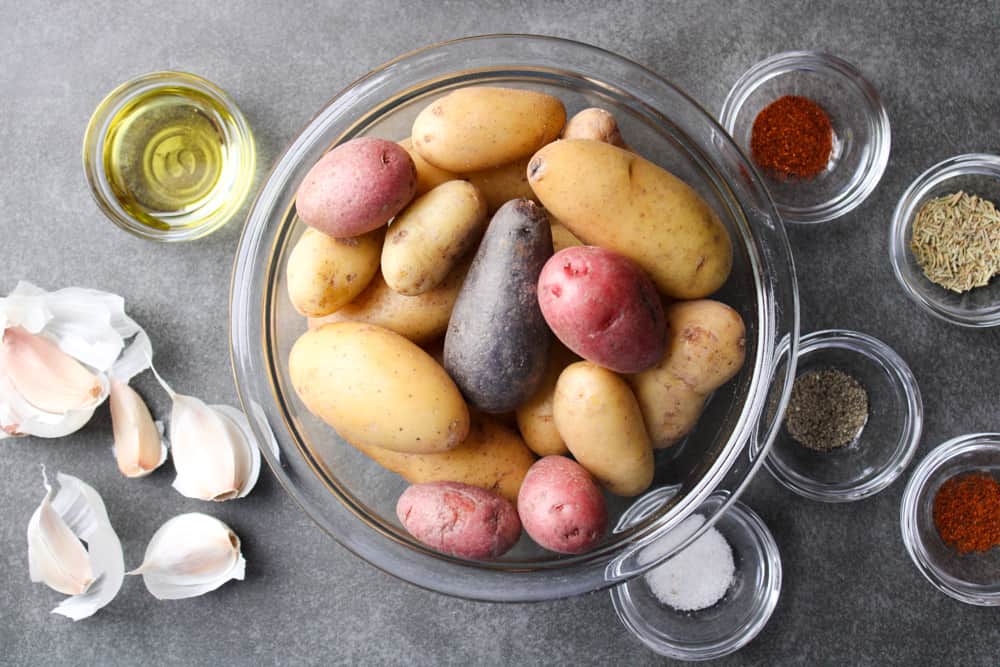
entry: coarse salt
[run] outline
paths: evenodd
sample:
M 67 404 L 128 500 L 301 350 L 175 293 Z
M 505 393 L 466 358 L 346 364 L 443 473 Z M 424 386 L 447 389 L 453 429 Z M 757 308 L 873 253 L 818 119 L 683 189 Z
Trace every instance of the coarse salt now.
M 711 607 L 724 597 L 734 578 L 735 565 L 730 545 L 715 527 L 711 527 L 694 542 L 680 553 L 648 572 L 645 579 L 650 589 L 657 599 L 679 611 L 694 611 Z M 696 514 L 689 517 L 650 549 L 651 553 L 643 560 L 647 562 L 672 549 L 699 529 L 706 521 L 702 515 Z

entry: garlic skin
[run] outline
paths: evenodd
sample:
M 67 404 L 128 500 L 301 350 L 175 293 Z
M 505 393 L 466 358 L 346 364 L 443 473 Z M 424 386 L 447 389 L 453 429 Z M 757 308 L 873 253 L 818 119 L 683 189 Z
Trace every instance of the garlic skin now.
M 231 579 L 242 580 L 245 575 L 245 561 L 241 553 L 239 537 L 223 522 L 201 513 L 187 513 L 170 519 L 155 532 L 147 547 L 142 565 L 127 574 L 141 575 L 148 590 L 156 599 L 165 600 L 195 597 L 216 589 Z
M 156 372 L 154 366 L 153 371 L 160 383 L 173 400 L 170 424 L 170 437 L 172 457 L 177 475 L 172 486 L 184 496 L 200 500 L 221 501 L 245 497 L 257 482 L 260 469 L 260 453 L 246 416 L 235 408 L 221 405 L 207 405 L 196 397 L 175 393 Z
M 162 439 L 162 435 L 143 400 L 128 384 L 113 378 L 111 384 L 109 400 L 114 440 L 114 453 L 119 469 L 125 477 L 136 478 L 146 476 L 163 464 L 167 457 L 167 449 Z
M 61 473 L 56 476 L 60 488 L 54 492 L 43 470 L 43 478 L 46 494 L 29 522 L 27 533 L 30 578 L 34 582 L 44 583 L 54 589 L 72 596 L 58 605 L 53 611 L 77 621 L 90 616 L 110 602 L 120 590 L 125 574 L 123 552 L 117 535 L 111 525 L 103 501 L 94 489 L 75 477 Z
M 135 368 L 137 347 L 148 346 L 148 339 L 140 327 L 125 314 L 123 298 L 110 293 L 75 287 L 48 292 L 22 280 L 7 297 L 0 299 L 0 438 L 29 435 L 48 438 L 62 437 L 78 430 L 89 421 L 95 408 L 107 398 L 110 389 L 107 372 L 120 360 L 124 360 L 132 352 L 130 364 Z M 127 338 L 133 338 L 132 344 L 125 346 Z

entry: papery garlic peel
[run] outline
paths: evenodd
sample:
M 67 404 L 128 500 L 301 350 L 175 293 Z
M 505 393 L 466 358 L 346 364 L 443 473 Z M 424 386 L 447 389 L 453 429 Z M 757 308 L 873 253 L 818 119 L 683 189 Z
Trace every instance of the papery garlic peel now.
M 61 350 L 56 344 L 40 335 L 32 334 L 20 327 L 9 327 L 3 333 L 0 348 L 0 367 L 4 368 L 12 385 L 27 401 L 40 410 L 52 413 L 62 413 L 94 406 L 103 398 L 104 388 L 100 379 L 72 357 Z

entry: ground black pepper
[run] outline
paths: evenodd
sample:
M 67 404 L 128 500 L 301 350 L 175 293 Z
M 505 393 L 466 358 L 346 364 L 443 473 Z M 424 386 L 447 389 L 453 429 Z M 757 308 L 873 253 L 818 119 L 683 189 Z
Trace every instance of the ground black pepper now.
M 790 435 L 798 442 L 807 448 L 819 451 L 827 451 L 848 445 L 855 440 L 867 421 L 869 407 L 867 391 L 854 377 L 840 370 L 826 369 L 805 373 L 797 378 L 793 387 L 786 416 L 786 427 Z

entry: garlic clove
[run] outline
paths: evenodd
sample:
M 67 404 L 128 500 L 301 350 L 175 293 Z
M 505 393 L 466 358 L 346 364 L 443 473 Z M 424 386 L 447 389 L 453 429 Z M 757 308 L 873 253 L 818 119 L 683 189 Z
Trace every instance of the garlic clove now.
M 31 333 L 20 327 L 10 327 L 4 331 L 0 340 L 0 365 L 4 369 L 11 384 L 31 405 L 44 412 L 61 413 L 93 407 L 106 397 L 106 383 L 48 339 Z
M 114 452 L 119 469 L 125 476 L 133 478 L 146 476 L 165 462 L 167 455 L 167 449 L 148 409 L 141 397 L 126 383 L 113 377 L 111 384 L 109 401 L 114 439 Z
M 204 500 L 222 501 L 246 496 L 257 482 L 260 468 L 260 453 L 246 417 L 242 412 L 228 406 L 209 406 L 197 398 L 175 393 L 156 372 L 154 367 L 154 374 L 173 400 L 170 428 L 170 436 L 172 456 L 177 475 L 173 485 L 178 492 L 187 497 Z
M 62 518 L 54 509 L 51 501 L 55 494 L 42 470 L 46 495 L 30 519 L 27 532 L 28 544 L 29 574 L 31 582 L 44 583 L 54 590 L 69 595 L 84 594 L 94 582 L 94 576 L 86 549 Z
M 46 577 L 51 576 L 51 570 L 44 562 L 47 553 L 41 550 L 43 544 L 58 551 L 60 562 L 67 563 L 69 558 L 79 559 L 79 551 L 67 556 L 70 551 L 83 548 L 81 542 L 85 542 L 87 547 L 84 553 L 89 564 L 91 581 L 83 590 L 60 603 L 52 612 L 77 620 L 88 617 L 107 604 L 117 595 L 124 579 L 124 560 L 120 540 L 111 525 L 103 501 L 94 489 L 77 478 L 60 473 L 56 476 L 60 487 L 54 495 L 46 477 L 45 484 L 47 495 L 36 514 L 40 517 L 36 523 L 34 515 L 28 529 L 29 563 L 33 581 L 43 581 L 52 586 Z M 64 532 L 56 543 L 48 532 L 42 536 L 44 507 L 47 503 L 76 541 L 76 546 L 71 546 Z
M 148 590 L 157 599 L 178 599 L 194 597 L 216 589 L 231 579 L 243 580 L 245 573 L 245 561 L 241 553 L 239 537 L 223 522 L 201 513 L 188 513 L 170 519 L 154 533 L 146 550 L 142 565 L 128 574 L 141 575 Z

